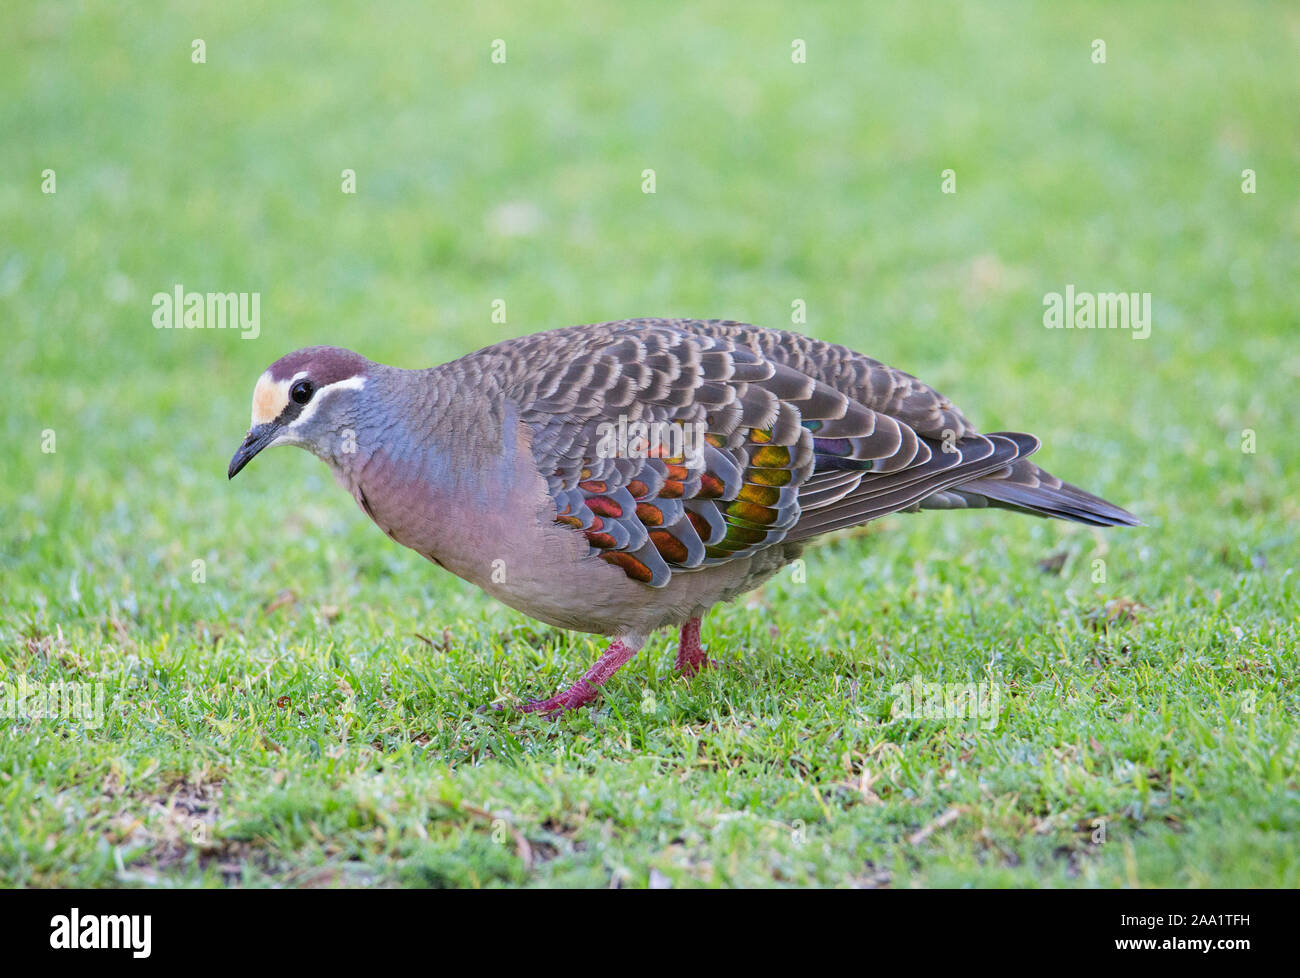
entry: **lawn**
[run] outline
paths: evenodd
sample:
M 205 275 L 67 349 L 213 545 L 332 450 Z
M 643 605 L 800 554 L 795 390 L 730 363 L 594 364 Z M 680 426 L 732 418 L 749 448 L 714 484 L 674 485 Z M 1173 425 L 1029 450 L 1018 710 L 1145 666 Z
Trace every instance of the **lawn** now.
M 0 393 L 0 696 L 72 682 L 103 696 L 102 721 L 11 707 L 0 720 L 0 883 L 12 886 L 1300 886 L 1298 499 L 1300 347 L 1300 102 L 1296 98 L 1300 9 L 1281 3 L 835 5 L 483 4 L 439 11 L 417 3 L 319 4 L 4 4 L 0 25 L 0 325 L 7 371 Z M 386 539 L 307 453 L 277 449 L 229 483 L 225 466 L 247 428 L 252 385 L 267 364 L 297 346 L 335 342 L 387 363 L 426 367 L 503 338 L 556 326 L 645 315 L 719 317 L 792 328 L 852 346 L 938 386 L 985 430 L 1033 430 L 1045 467 L 1138 513 L 1145 527 L 1102 531 L 999 512 L 901 514 L 826 540 L 793 570 L 706 619 L 704 639 L 722 667 L 686 681 L 672 671 L 673 635 L 659 634 L 608 686 L 595 708 L 557 721 L 479 707 L 549 694 L 588 667 L 602 643 L 533 623 Z M 1151 332 L 1044 328 L 1044 297 L 1067 289 L 1151 293 Z M 176 289 L 260 294 L 260 331 L 155 329 L 153 295 Z M 898 685 L 987 682 L 1000 696 L 993 718 L 897 716 Z

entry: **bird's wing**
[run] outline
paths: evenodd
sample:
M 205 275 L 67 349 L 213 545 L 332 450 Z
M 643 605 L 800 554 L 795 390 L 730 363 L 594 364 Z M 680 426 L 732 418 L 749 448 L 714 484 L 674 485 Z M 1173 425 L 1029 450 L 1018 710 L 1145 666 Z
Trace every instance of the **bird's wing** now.
M 594 553 L 647 585 L 664 586 L 674 573 L 744 557 L 784 539 L 798 540 L 911 507 L 933 493 L 1005 467 L 1020 454 L 1015 439 L 980 435 L 938 393 L 887 367 L 865 369 L 860 381 L 898 413 L 871 407 L 811 374 L 776 340 L 757 328 L 717 323 L 641 320 L 570 328 L 509 341 L 483 351 L 532 434 L 532 452 L 556 505 L 555 520 L 585 534 Z
M 705 321 L 680 324 L 699 333 L 725 336 L 822 381 L 869 408 L 889 415 L 911 427 L 930 446 L 961 455 L 961 466 L 983 452 L 976 429 L 946 397 L 918 379 L 846 347 L 783 330 L 773 330 L 735 322 Z M 1032 434 L 1005 431 L 986 436 L 998 446 L 994 455 L 1007 463 L 975 479 L 964 469 L 959 491 L 938 490 L 905 508 L 909 510 L 996 507 L 1099 526 L 1140 525 L 1140 521 L 1129 512 L 1056 477 L 1026 458 L 1038 450 L 1040 443 Z M 812 519 L 799 525 L 801 533 L 825 532 L 824 524 Z M 1011 455 L 1005 441 L 1015 442 L 1016 452 Z M 824 487 L 823 496 L 831 494 L 830 487 Z

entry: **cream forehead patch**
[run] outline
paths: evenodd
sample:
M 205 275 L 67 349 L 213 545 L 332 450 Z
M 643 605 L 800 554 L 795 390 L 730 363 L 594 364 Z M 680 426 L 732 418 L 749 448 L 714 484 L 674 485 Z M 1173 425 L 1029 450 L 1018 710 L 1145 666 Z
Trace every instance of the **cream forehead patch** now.
M 252 423 L 254 427 L 276 419 L 288 404 L 289 381 L 274 381 L 268 372 L 262 375 L 255 386 L 252 405 Z

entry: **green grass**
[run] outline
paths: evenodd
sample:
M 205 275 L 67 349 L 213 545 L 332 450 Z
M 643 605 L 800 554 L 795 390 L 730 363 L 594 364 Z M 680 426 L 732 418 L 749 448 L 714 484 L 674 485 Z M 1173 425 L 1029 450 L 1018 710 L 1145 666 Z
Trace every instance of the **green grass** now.
M 554 5 L 431 12 L 426 5 L 184 4 L 135 12 L 110 3 L 4 5 L 0 20 L 0 320 L 6 380 L 0 387 L 0 681 L 102 683 L 104 725 L 18 715 L 0 721 L 0 881 L 10 885 L 499 885 L 1282 886 L 1300 886 L 1300 793 L 1297 788 L 1297 442 L 1300 104 L 1293 98 L 1300 15 L 1290 4 L 962 4 L 866 11 L 855 5 Z M 673 675 L 671 636 L 658 636 L 611 682 L 596 709 L 555 722 L 477 707 L 553 692 L 595 659 L 598 641 L 535 625 L 385 539 L 305 452 L 274 451 L 227 484 L 225 464 L 245 431 L 252 383 L 268 363 L 296 346 L 332 341 L 400 366 L 422 366 L 534 329 L 637 315 L 698 315 L 789 326 L 793 300 L 807 303 L 806 333 L 844 342 L 935 383 L 986 430 L 1029 429 L 1044 438 L 1044 466 L 1139 513 L 1147 527 L 1103 533 L 999 513 L 898 515 L 809 552 L 804 582 L 790 572 L 707 620 L 705 639 L 724 667 L 690 682 Z M 1067 286 L 1153 293 L 1152 336 L 1042 328 L 1043 295 Z M 198 291 L 261 291 L 262 336 L 152 328 L 150 296 L 179 284 Z M 1000 722 L 891 718 L 892 686 L 916 676 L 930 682 L 1000 682 Z M 340 193 L 342 169 L 356 169 L 358 194 Z M 807 40 L 807 64 L 791 63 L 791 39 Z M 192 39 L 206 40 L 207 64 L 190 63 Z M 507 63 L 490 62 L 492 39 L 507 40 Z M 1106 64 L 1090 61 L 1093 38 L 1107 40 Z M 40 193 L 44 169 L 56 170 L 57 194 Z M 1242 194 L 1242 170 L 1257 172 L 1258 193 Z M 657 194 L 640 193 L 645 168 L 656 170 Z

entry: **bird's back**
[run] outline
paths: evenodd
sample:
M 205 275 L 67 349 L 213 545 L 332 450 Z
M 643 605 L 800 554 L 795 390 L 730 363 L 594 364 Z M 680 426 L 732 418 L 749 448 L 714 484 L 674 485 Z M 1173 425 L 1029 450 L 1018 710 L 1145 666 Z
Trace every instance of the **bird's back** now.
M 662 588 L 677 573 L 744 559 L 782 542 L 793 543 L 902 510 L 996 506 L 1104 525 L 1136 522 L 1130 514 L 1049 475 L 1024 457 L 1039 448 L 1037 438 L 1019 433 L 981 434 L 947 398 L 915 377 L 842 346 L 790 332 L 725 321 L 640 319 L 562 328 L 506 341 L 447 365 L 468 377 L 490 377 L 530 431 L 533 458 L 555 503 L 556 521 L 586 535 L 592 553 L 643 583 Z M 697 452 L 682 451 L 693 431 L 700 435 Z

